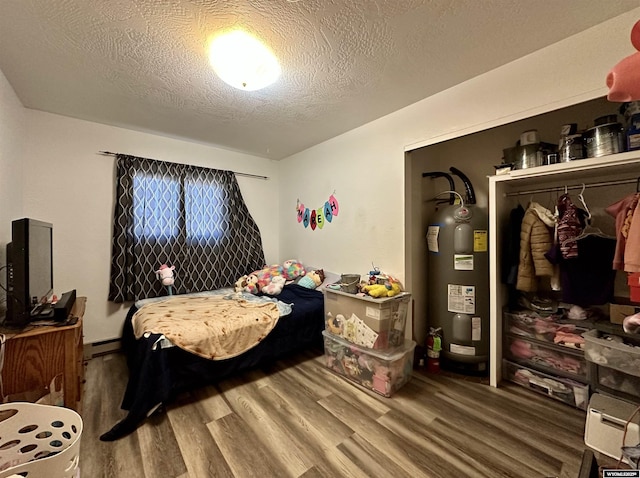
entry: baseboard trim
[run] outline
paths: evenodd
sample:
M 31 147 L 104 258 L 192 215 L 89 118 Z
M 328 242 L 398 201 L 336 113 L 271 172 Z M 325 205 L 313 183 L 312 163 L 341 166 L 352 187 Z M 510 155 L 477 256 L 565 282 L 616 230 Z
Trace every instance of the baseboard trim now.
M 92 358 L 113 353 L 121 351 L 121 342 L 119 338 L 110 340 L 84 344 L 84 357 L 86 361 Z

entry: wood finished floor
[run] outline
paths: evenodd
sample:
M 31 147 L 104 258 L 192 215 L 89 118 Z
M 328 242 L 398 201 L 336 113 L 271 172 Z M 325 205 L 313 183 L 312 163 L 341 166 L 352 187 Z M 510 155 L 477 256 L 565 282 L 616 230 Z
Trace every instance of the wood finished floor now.
M 87 365 L 83 411 L 84 429 L 81 441 L 80 469 L 83 478 L 114 478 L 301 477 L 305 478 L 326 477 L 456 477 L 577 477 L 583 450 L 584 412 L 510 384 L 495 389 L 476 380 L 448 375 L 429 375 L 417 370 L 410 381 L 389 399 L 364 390 L 324 368 L 322 354 L 304 353 L 260 370 L 256 370 L 183 395 L 163 412 L 150 417 L 136 432 L 115 442 L 102 442 L 97 438 L 125 415 L 119 408 L 128 374 L 124 358 L 118 354 L 94 358 Z

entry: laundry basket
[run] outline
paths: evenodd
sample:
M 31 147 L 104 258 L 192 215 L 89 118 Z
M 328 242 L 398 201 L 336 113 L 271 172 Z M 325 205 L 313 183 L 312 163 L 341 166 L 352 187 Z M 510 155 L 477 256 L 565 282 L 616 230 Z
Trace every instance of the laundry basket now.
M 79 464 L 80 442 L 83 425 L 81 417 L 73 410 L 61 407 L 21 402 L 0 404 L 0 478 L 19 476 L 30 478 L 76 478 L 80 476 Z

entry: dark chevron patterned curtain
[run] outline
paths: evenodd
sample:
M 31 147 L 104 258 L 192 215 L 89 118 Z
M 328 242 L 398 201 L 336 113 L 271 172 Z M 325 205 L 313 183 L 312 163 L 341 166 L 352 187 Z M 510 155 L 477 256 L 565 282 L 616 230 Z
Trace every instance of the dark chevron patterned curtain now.
M 155 272 L 161 264 L 175 265 L 175 282 L 173 289 L 175 294 L 211 290 L 232 285 L 241 276 L 264 266 L 265 262 L 260 233 L 244 202 L 234 172 L 178 164 L 119 154 L 117 158 L 117 180 L 113 230 L 111 274 L 109 296 L 110 301 L 121 302 L 166 295 L 167 291 L 157 278 Z

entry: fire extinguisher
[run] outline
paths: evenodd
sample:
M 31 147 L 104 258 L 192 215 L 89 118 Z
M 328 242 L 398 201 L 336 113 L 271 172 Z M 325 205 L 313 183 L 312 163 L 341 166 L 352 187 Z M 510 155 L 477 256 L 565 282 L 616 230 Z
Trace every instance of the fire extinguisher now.
M 442 331 L 441 327 L 430 327 L 427 339 L 427 371 L 431 373 L 438 373 L 440 370 L 440 352 L 442 348 Z

